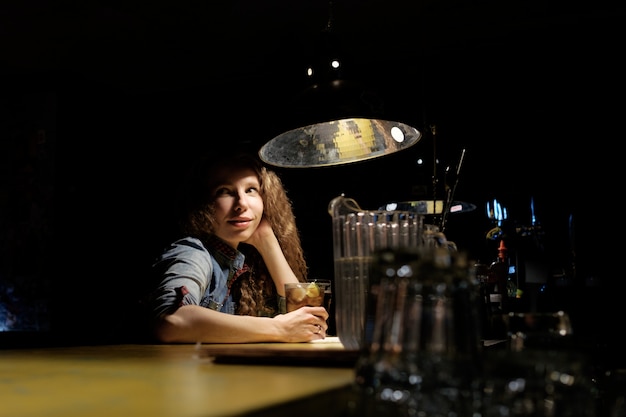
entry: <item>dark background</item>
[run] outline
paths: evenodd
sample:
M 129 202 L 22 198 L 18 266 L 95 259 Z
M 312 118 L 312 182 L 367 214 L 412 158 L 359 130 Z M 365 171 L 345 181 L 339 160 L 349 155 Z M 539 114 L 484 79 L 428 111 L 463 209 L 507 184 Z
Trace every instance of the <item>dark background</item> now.
M 346 60 L 346 77 L 364 82 L 384 98 L 384 117 L 414 125 L 425 134 L 418 144 L 406 151 L 367 162 L 316 169 L 278 169 L 293 201 L 312 277 L 332 276 L 332 240 L 327 203 L 343 192 L 366 208 L 375 208 L 390 201 L 441 199 L 444 185 L 454 185 L 456 178 L 444 176 L 446 166 L 455 169 L 464 148 L 466 152 L 454 199 L 476 205 L 476 210 L 449 215 L 445 234 L 479 263 L 495 260 L 497 243 L 485 238 L 493 224 L 485 214 L 485 203 L 497 198 L 509 211 L 508 230 L 519 254 L 540 257 L 556 300 L 549 308 L 568 307 L 590 346 L 614 345 L 615 301 L 621 278 L 619 195 L 623 107 L 623 7 L 610 2 L 380 1 L 291 1 L 279 0 L 266 2 L 238 1 L 218 5 L 190 1 L 49 3 L 36 1 L 4 2 L 0 7 L 0 73 L 2 77 L 1 196 L 3 318 L 5 323 L 18 322 L 8 333 L 46 335 L 56 343 L 94 343 L 138 339 L 143 333 L 133 328 L 137 300 L 151 287 L 148 265 L 168 240 L 182 172 L 202 152 L 217 152 L 225 142 L 244 142 L 255 149 L 296 123 L 290 112 L 293 98 L 305 86 L 304 65 L 315 55 L 315 42 L 332 17 L 332 32 L 339 35 Z M 515 226 L 530 226 L 531 197 L 542 233 L 523 239 L 515 235 Z

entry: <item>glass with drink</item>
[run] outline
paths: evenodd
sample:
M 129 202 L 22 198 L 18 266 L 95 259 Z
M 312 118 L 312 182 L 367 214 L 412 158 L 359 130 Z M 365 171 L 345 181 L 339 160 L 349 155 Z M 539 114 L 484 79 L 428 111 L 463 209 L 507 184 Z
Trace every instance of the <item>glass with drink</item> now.
M 317 284 L 324 293 L 323 305 L 330 314 L 332 302 L 332 295 L 331 282 L 329 279 L 325 279 L 311 278 L 307 282 Z
M 286 308 L 288 313 L 304 306 L 323 306 L 324 304 L 325 288 L 319 283 L 314 281 L 310 282 L 289 283 L 285 284 Z

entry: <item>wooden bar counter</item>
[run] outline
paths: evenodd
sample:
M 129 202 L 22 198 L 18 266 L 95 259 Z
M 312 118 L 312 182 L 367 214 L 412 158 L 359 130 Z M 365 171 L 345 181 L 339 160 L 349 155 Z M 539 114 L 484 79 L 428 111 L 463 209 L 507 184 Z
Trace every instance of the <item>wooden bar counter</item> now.
M 115 345 L 33 348 L 0 350 L 0 416 L 13 417 L 134 416 L 174 416 L 179 417 L 226 416 L 239 416 L 349 385 L 354 380 L 354 372 L 350 362 L 353 357 L 342 363 L 329 358 L 340 358 L 345 352 L 341 343 L 329 337 L 327 342 L 302 344 L 189 345 Z M 294 362 L 271 362 L 279 358 L 292 358 Z

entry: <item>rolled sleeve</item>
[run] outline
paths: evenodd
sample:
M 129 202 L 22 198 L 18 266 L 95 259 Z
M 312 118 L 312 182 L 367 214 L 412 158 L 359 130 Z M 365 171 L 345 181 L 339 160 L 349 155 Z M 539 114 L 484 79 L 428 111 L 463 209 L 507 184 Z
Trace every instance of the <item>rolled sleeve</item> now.
M 284 314 L 287 312 L 286 303 L 286 297 L 285 297 L 278 295 L 277 302 L 278 300 L 278 314 Z
M 172 313 L 182 305 L 198 305 L 209 283 L 212 273 L 211 256 L 199 240 L 188 238 L 176 242 L 166 251 L 162 255 L 153 266 L 154 271 L 161 276 L 161 280 L 154 295 L 152 310 L 154 316 L 158 317 Z

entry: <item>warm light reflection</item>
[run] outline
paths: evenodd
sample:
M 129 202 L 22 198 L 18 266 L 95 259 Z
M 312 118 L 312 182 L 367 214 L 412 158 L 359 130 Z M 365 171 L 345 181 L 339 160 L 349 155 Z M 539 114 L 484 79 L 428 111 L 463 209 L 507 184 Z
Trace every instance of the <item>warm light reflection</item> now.
M 337 122 L 337 131 L 333 136 L 333 140 L 336 148 L 339 153 L 340 158 L 345 159 L 351 159 L 358 158 L 362 155 L 367 155 L 375 146 L 375 138 L 373 129 L 369 120 L 363 119 L 345 119 Z

